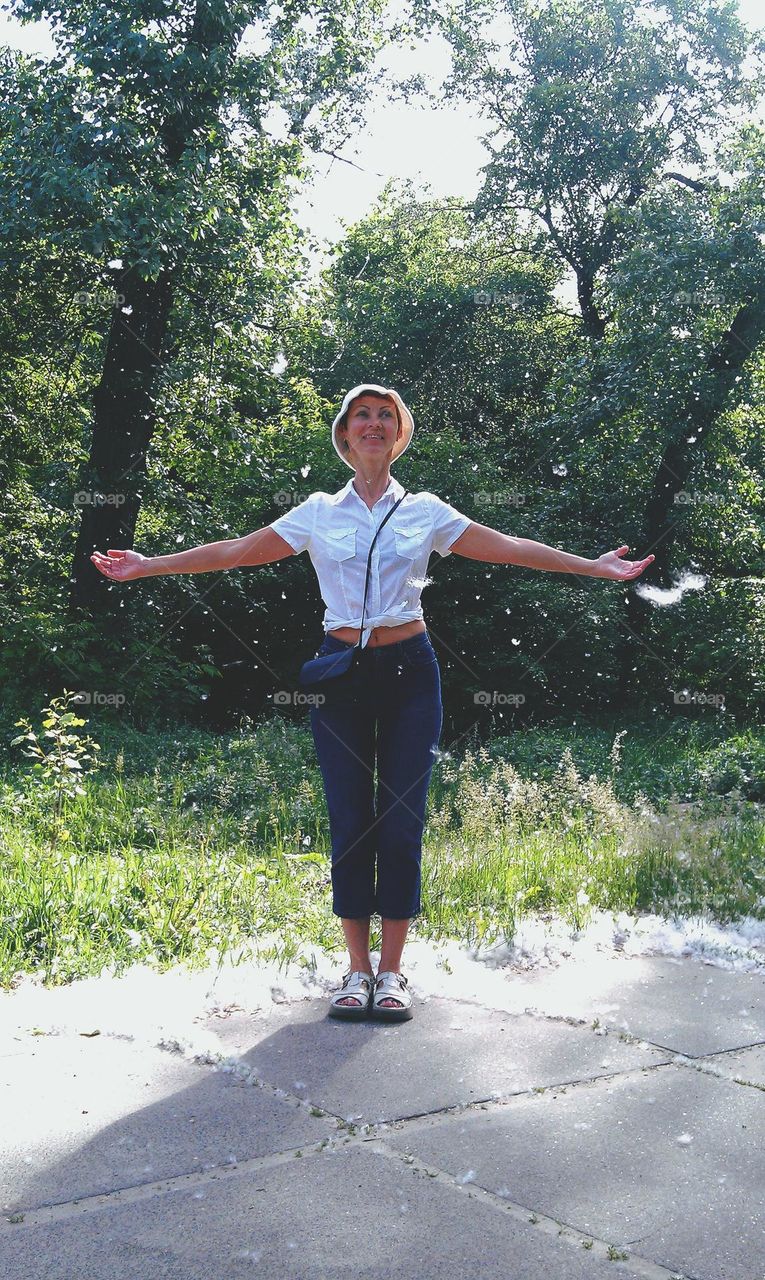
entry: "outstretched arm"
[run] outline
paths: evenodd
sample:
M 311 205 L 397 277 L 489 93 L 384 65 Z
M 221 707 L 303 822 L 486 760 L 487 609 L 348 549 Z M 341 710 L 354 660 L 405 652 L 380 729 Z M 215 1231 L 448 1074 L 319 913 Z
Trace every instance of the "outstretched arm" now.
M 90 556 L 91 560 L 104 576 L 120 582 L 136 578 L 181 573 L 200 573 L 225 570 L 237 567 L 261 565 L 296 553 L 289 543 L 267 525 L 239 539 L 230 539 L 195 547 L 183 552 L 150 558 L 131 550 L 109 550 L 107 555 L 97 551 Z
M 619 558 L 630 549 L 625 545 L 614 551 L 605 553 L 595 560 L 565 552 L 536 541 L 505 534 L 488 526 L 472 522 L 450 547 L 451 552 L 472 559 L 493 563 L 511 564 L 553 572 L 573 573 L 593 577 L 616 580 L 632 579 L 638 576 L 654 559 L 653 554 L 640 561 L 626 561 Z

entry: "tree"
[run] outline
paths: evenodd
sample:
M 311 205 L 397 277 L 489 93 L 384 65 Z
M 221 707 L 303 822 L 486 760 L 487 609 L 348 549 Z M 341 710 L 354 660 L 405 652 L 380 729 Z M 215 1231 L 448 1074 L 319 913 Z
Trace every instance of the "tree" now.
M 598 305 L 597 279 L 631 241 L 632 223 L 623 216 L 658 182 L 674 181 L 703 191 L 705 182 L 664 167 L 673 164 L 706 167 L 705 140 L 730 119 L 735 110 L 755 104 L 761 82 L 744 71 L 745 56 L 762 53 L 762 41 L 751 36 L 726 0 L 707 0 L 703 6 L 682 0 L 666 0 L 664 20 L 654 6 L 626 0 L 554 0 L 542 7 L 527 0 L 459 0 L 440 21 L 453 49 L 453 69 L 442 90 L 447 100 L 467 95 L 478 103 L 492 127 L 484 142 L 492 152 L 476 207 L 479 216 L 508 206 L 526 211 L 543 224 L 542 245 L 552 244 L 574 273 L 585 335 L 602 338 L 608 318 Z
M 285 308 L 283 259 L 294 251 L 295 234 L 288 208 L 293 185 L 306 175 L 306 150 L 338 145 L 362 118 L 368 86 L 381 74 L 373 68 L 374 53 L 398 30 L 386 22 L 383 0 L 323 0 L 285 4 L 206 0 L 178 8 L 164 0 L 136 0 L 127 6 L 12 0 L 11 11 L 22 20 L 46 17 L 52 25 L 58 53 L 49 62 L 4 53 L 0 91 L 4 114 L 0 161 L 6 174 L 0 198 L 4 274 L 17 281 L 33 248 L 45 244 L 53 263 L 75 259 L 90 285 L 111 298 L 101 372 L 93 393 L 92 440 L 79 488 L 94 499 L 83 507 L 72 573 L 71 608 L 110 607 L 109 585 L 89 561 L 93 547 L 131 546 L 142 495 L 147 456 L 157 424 L 156 399 L 161 382 L 184 340 L 173 315 L 183 297 L 203 297 L 225 279 L 229 311 L 252 325 L 275 329 Z
M 689 200 L 694 203 L 696 221 L 710 221 L 726 199 L 708 151 L 736 111 L 753 106 L 762 85 L 763 36 L 750 34 L 726 0 L 709 0 L 703 5 L 667 0 L 661 9 L 627 0 L 555 0 L 541 7 L 526 0 L 457 0 L 439 19 L 452 45 L 454 65 L 444 89 L 447 98 L 467 94 L 478 102 L 492 126 L 487 142 L 492 154 L 475 210 L 484 218 L 511 207 L 542 223 L 539 246 L 554 250 L 573 272 L 592 372 L 585 387 L 591 401 L 602 402 L 613 375 L 613 365 L 596 357 L 595 347 L 606 340 L 615 314 L 608 309 L 610 280 L 627 254 L 657 254 L 650 240 L 651 204 L 663 203 L 668 183 L 689 199 L 675 202 L 683 224 Z M 703 451 L 697 445 L 742 384 L 742 370 L 762 340 L 765 267 L 756 229 L 762 217 L 761 191 L 759 209 L 750 191 L 744 226 L 727 230 L 717 256 L 732 265 L 728 250 L 740 252 L 739 295 L 732 299 L 726 283 L 722 305 L 701 302 L 694 311 L 712 311 L 717 325 L 706 330 L 707 347 L 696 379 L 688 383 L 674 420 L 665 424 L 664 442 L 645 499 L 639 534 L 640 554 L 657 554 L 645 582 L 667 583 L 678 522 L 673 494 L 684 489 Z M 646 620 L 639 584 L 628 589 L 618 690 L 624 700 Z M 672 256 L 671 228 L 665 223 L 664 251 Z M 696 244 L 699 263 L 717 251 Z M 676 324 L 670 342 L 683 341 L 684 329 Z M 595 368 L 608 378 L 595 386 Z M 668 330 L 658 323 L 655 330 L 666 340 Z M 753 74 L 746 69 L 747 56 L 756 64 Z M 673 301 L 664 299 L 665 319 Z

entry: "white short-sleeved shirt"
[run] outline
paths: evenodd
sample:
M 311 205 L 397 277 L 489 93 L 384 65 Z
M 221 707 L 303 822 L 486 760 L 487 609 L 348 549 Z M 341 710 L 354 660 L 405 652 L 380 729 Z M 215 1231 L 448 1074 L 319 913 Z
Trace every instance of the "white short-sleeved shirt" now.
M 318 577 L 321 594 L 326 607 L 323 623 L 325 632 L 342 627 L 360 627 L 368 553 L 374 534 L 405 489 L 394 477 L 371 510 L 359 496 L 352 479 L 336 494 L 312 493 L 307 500 L 277 518 L 270 526 L 298 553 L 307 550 Z M 433 549 L 442 557 L 450 554 L 451 546 L 473 521 L 430 492 L 408 493 L 379 534 L 373 549 L 361 644 L 364 648 L 374 627 L 389 626 L 424 618 L 419 595 L 426 584 L 427 563 Z

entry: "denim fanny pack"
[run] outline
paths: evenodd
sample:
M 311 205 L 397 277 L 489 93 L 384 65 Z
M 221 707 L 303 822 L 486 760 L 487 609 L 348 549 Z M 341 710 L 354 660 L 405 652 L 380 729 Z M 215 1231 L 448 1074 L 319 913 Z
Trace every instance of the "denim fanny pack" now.
M 381 523 L 373 538 L 368 557 L 364 595 L 358 641 L 352 646 L 340 652 L 322 655 L 306 661 L 300 669 L 299 680 L 302 687 L 321 686 L 328 680 L 336 678 L 350 672 L 356 663 L 362 640 L 364 614 L 369 582 L 372 551 L 377 537 L 383 526 L 410 491 L 405 490 L 404 494 L 394 505 Z

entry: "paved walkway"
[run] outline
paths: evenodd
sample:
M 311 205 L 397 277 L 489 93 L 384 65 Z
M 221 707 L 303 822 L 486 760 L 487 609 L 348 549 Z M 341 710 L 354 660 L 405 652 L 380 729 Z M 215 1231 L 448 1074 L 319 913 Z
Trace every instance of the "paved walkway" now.
M 459 1000 L 414 998 L 414 1019 L 406 1024 L 342 1023 L 326 1017 L 326 1001 L 310 999 L 259 1018 L 232 1012 L 213 1021 L 229 1056 L 221 1062 L 189 1062 L 176 1053 L 100 1035 L 19 1036 L 0 1045 L 0 1272 L 10 1280 L 225 1280 L 254 1276 L 276 1280 L 431 1280 L 596 1280 L 616 1276 L 710 1280 L 764 1280 L 765 1267 L 765 978 L 684 960 L 624 956 L 578 973 L 575 961 L 552 972 L 519 973 L 512 989 L 523 993 L 526 1013 L 500 1012 Z

